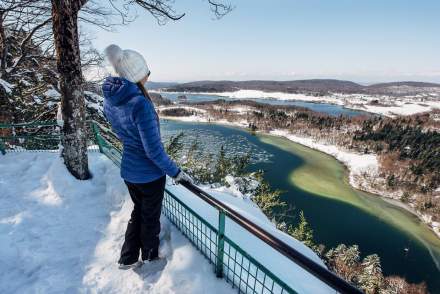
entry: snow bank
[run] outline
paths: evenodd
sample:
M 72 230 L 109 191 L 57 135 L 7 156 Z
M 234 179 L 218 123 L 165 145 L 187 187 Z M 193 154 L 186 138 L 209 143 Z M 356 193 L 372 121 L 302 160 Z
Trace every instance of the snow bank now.
M 103 175 L 90 181 L 79 182 L 69 176 L 57 153 L 9 153 L 0 159 L 0 189 L 2 193 L 0 200 L 0 259 L 0 293 L 57 293 L 72 292 L 80 286 L 84 269 L 92 256 L 94 248 L 108 219 L 108 211 L 113 207 L 114 200 L 123 195 L 116 193 L 105 193 L 105 179 L 114 173 L 105 158 L 92 156 L 93 162 L 92 172 Z
M 380 106 L 367 104 L 358 106 L 352 106 L 348 105 L 347 108 L 357 109 L 386 116 L 393 117 L 397 115 L 401 115 L 405 116 L 414 114 L 419 113 L 432 111 L 434 109 L 440 109 L 440 102 L 431 101 L 420 103 L 413 103 L 398 101 L 396 101 L 396 105 L 388 106 Z
M 202 293 L 237 293 L 224 281 L 215 277 L 212 266 L 166 218 L 162 219 L 161 245 L 160 254 L 167 258 L 167 264 L 163 270 L 144 277 L 131 270 L 125 271 L 118 270 L 116 264 L 124 237 L 125 229 L 133 206 L 125 186 L 119 175 L 119 170 L 105 156 L 98 153 L 89 153 L 89 159 L 93 180 L 79 181 L 70 176 L 57 153 L 9 153 L 0 160 L 0 231 L 0 293 Z M 226 234 L 258 260 L 269 268 L 278 276 L 301 293 L 335 293 L 331 289 L 268 246 L 227 219 L 226 224 Z M 227 188 L 208 190 L 216 197 L 280 238 L 318 263 L 323 264 L 316 254 L 300 242 L 279 231 L 250 200 L 237 195 L 233 196 Z M 217 225 L 218 212 L 181 186 L 168 185 L 168 188 L 211 223 Z
M 163 221 L 164 231 L 169 233 L 169 240 L 163 242 L 160 252 L 170 260 L 163 271 L 143 279 L 133 271 L 119 271 L 116 264 L 122 243 L 126 225 L 131 212 L 132 204 L 118 170 L 109 159 L 98 153 L 89 154 L 90 165 L 94 178 L 88 181 L 78 181 L 69 175 L 57 153 L 48 153 L 10 153 L 0 159 L 0 189 L 2 193 L 0 200 L 0 293 L 180 293 L 236 293 L 224 280 L 216 279 L 212 267 L 167 220 Z

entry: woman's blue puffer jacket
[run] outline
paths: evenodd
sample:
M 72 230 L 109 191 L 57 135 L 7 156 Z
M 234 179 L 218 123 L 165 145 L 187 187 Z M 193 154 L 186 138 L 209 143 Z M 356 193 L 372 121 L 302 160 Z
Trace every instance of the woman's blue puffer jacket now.
M 158 117 L 152 102 L 144 96 L 137 85 L 123 78 L 115 77 L 108 77 L 102 85 L 102 89 L 105 97 L 104 104 L 104 113 L 109 122 L 123 144 L 123 151 L 121 167 L 121 177 L 125 180 L 132 183 L 147 183 L 155 180 L 166 174 L 174 178 L 179 173 L 179 169 L 176 165 L 169 157 L 165 151 L 161 141 Z

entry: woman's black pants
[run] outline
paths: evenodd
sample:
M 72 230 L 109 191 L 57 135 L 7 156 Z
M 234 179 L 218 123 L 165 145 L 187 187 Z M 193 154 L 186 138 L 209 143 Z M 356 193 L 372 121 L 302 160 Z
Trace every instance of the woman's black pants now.
M 148 183 L 136 184 L 125 181 L 131 198 L 134 203 L 134 208 L 131 214 L 131 218 L 128 223 L 125 235 L 125 241 L 122 248 L 119 263 L 129 265 L 139 260 L 139 250 L 142 254 L 142 260 L 151 260 L 158 257 L 160 225 L 160 218 L 165 186 L 166 177 L 164 176 L 156 180 Z

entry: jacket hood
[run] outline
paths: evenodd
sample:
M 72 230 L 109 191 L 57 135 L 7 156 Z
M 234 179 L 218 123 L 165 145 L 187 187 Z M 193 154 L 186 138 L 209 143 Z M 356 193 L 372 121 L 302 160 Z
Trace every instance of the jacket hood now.
M 102 90 L 105 98 L 107 99 L 109 103 L 115 106 L 121 105 L 125 103 L 138 94 L 141 94 L 140 90 L 137 85 L 123 78 L 119 77 L 107 77 L 104 82 L 102 86 Z

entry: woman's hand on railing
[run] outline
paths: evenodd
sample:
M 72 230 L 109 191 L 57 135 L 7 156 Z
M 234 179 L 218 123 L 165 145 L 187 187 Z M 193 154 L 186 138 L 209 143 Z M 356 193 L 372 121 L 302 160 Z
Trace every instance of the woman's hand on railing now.
M 174 177 L 173 176 L 173 180 L 174 184 L 179 184 L 183 182 L 188 182 L 192 184 L 194 183 L 193 179 L 186 173 L 184 171 L 180 170 L 178 174 Z

